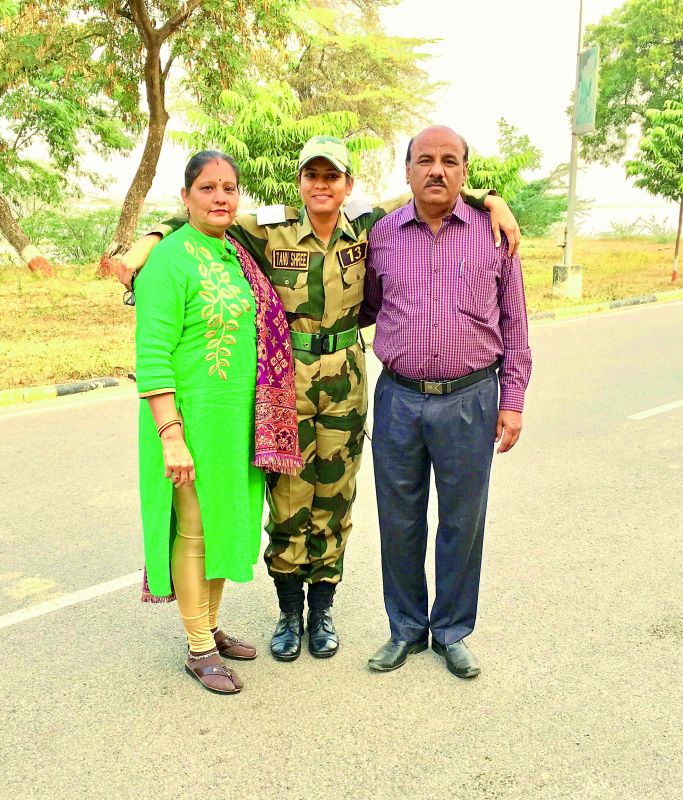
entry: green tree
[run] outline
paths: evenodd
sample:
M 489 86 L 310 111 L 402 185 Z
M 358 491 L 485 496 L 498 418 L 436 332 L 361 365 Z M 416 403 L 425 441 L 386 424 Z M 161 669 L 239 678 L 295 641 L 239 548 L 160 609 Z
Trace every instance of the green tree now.
M 302 116 L 302 105 L 290 86 L 276 82 L 260 87 L 252 86 L 249 97 L 227 89 L 221 94 L 219 112 L 211 116 L 196 110 L 188 111 L 188 117 L 194 130 L 190 132 L 175 132 L 171 134 L 173 140 L 191 151 L 210 148 L 222 149 L 234 155 L 240 165 L 242 189 L 255 200 L 266 204 L 283 203 L 289 205 L 298 205 L 299 199 L 295 182 L 298 155 L 305 142 L 312 136 L 325 134 L 345 138 L 354 163 L 354 172 L 358 171 L 361 154 L 383 147 L 383 142 L 379 138 L 363 134 L 350 135 L 360 126 L 356 114 L 346 111 L 329 112 L 310 116 Z
M 0 11 L 0 231 L 32 269 L 51 274 L 51 266 L 35 247 L 18 221 L 28 202 L 36 199 L 48 203 L 59 202 L 77 177 L 84 174 L 80 166 L 82 146 L 86 144 L 102 154 L 130 147 L 131 143 L 116 120 L 111 117 L 112 103 L 102 94 L 102 85 L 96 71 L 90 69 L 74 70 L 74 64 L 91 62 L 93 43 L 82 25 L 72 19 L 73 4 L 64 2 L 52 9 L 31 0 L 19 3 L 3 3 Z M 32 154 L 38 147 L 46 154 L 41 161 Z
M 433 104 L 431 98 L 441 84 L 431 83 L 422 65 L 429 57 L 422 49 L 436 40 L 386 35 L 380 23 L 378 12 L 382 7 L 396 4 L 397 0 L 310 0 L 309 7 L 298 9 L 299 47 L 286 62 L 280 63 L 278 76 L 292 86 L 302 104 L 302 113 L 307 116 L 343 109 L 354 112 L 362 130 L 391 142 L 398 132 L 411 132 L 417 120 L 424 121 Z
M 396 4 L 399 0 L 307 0 L 294 7 L 287 48 L 263 48 L 239 82 L 232 85 L 219 85 L 211 73 L 204 73 L 198 80 L 203 83 L 199 89 L 195 77 L 195 93 L 201 96 L 201 107 L 206 116 L 226 120 L 225 94 L 221 99 L 221 89 L 233 90 L 246 98 L 259 97 L 258 105 L 262 105 L 264 85 L 276 87 L 287 84 L 293 92 L 298 106 L 290 113 L 293 120 L 321 120 L 328 114 L 352 112 L 355 127 L 343 130 L 343 135 L 379 137 L 385 141 L 389 155 L 393 156 L 393 139 L 398 133 L 414 131 L 416 123 L 424 121 L 432 104 L 430 98 L 440 84 L 430 83 L 422 64 L 429 56 L 421 50 L 432 40 L 389 36 L 382 29 L 378 13 L 383 7 Z M 377 182 L 384 166 L 378 149 L 365 149 L 362 156 L 362 172 L 366 183 Z M 283 197 L 291 197 L 293 189 L 289 184 Z M 292 180 L 289 171 L 283 181 Z
M 665 101 L 663 110 L 649 109 L 646 113 L 648 124 L 647 135 L 641 139 L 638 154 L 635 158 L 626 162 L 626 173 L 636 178 L 635 185 L 646 190 L 650 193 L 678 203 L 679 213 L 673 265 L 672 282 L 678 279 L 678 265 L 683 215 L 683 102 Z
M 523 235 L 534 237 L 543 237 L 548 235 L 553 225 L 561 221 L 566 213 L 567 205 L 567 187 L 566 180 L 567 170 L 566 166 L 557 169 L 549 176 L 543 178 L 525 182 L 510 203 L 510 207 L 517 220 Z
M 499 129 L 498 146 L 500 155 L 485 157 L 475 151 L 470 153 L 468 172 L 468 182 L 474 186 L 487 186 L 493 188 L 507 201 L 516 217 L 523 235 L 536 236 L 546 236 L 552 225 L 561 220 L 567 209 L 566 178 L 567 170 L 565 166 L 558 167 L 548 176 L 528 182 L 521 174 L 526 170 L 536 170 L 540 167 L 542 154 L 539 148 L 533 145 L 528 135 L 519 133 L 518 129 L 501 118 L 498 122 Z
M 126 250 L 134 235 L 141 209 L 155 175 L 168 121 L 167 92 L 170 70 L 176 64 L 188 75 L 183 84 L 198 98 L 206 86 L 211 85 L 214 91 L 229 87 L 242 72 L 252 66 L 256 53 L 267 47 L 283 46 L 290 27 L 288 10 L 300 0 L 120 0 L 74 0 L 79 16 L 99 40 L 97 63 L 107 82 L 107 92 L 117 103 L 124 121 L 131 129 L 144 131 L 145 145 L 137 170 L 126 195 L 115 234 L 101 262 L 101 272 L 108 273 L 110 257 Z M 140 86 L 144 86 L 145 112 L 141 110 Z
M 647 129 L 646 110 L 650 108 L 663 109 L 666 100 L 683 100 L 683 2 L 679 0 L 628 0 L 622 6 L 596 24 L 586 28 L 585 46 L 598 45 L 600 49 L 600 61 L 596 115 L 596 133 L 581 136 L 582 154 L 588 159 L 608 163 L 623 158 L 629 140 L 630 128 L 634 125 Z

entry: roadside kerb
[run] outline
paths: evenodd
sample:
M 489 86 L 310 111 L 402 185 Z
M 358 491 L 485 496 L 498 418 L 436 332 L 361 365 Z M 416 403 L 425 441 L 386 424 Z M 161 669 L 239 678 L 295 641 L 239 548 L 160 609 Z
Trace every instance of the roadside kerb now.
M 537 321 L 556 320 L 633 306 L 655 303 L 664 303 L 683 299 L 683 288 L 671 291 L 644 295 L 619 300 L 607 301 L 599 303 L 564 307 L 560 309 L 538 312 L 529 316 L 531 322 Z
M 103 377 L 89 380 L 43 386 L 35 386 L 23 388 L 0 390 L 0 407 L 24 402 L 32 402 L 90 391 L 100 388 L 114 387 L 119 385 L 118 379 L 111 377 Z

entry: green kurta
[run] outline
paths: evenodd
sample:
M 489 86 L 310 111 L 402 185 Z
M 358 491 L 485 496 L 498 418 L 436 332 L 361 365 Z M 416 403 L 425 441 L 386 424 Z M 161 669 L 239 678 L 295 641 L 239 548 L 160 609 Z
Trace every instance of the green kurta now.
M 174 391 L 176 404 L 184 422 L 184 436 L 195 463 L 197 491 L 205 537 L 205 577 L 249 581 L 259 555 L 265 473 L 251 465 L 254 457 L 254 408 L 257 361 L 254 297 L 231 245 L 185 225 L 157 246 L 135 282 L 137 323 L 136 332 L 136 378 L 141 396 Z M 171 593 L 170 558 L 175 532 L 171 481 L 165 477 L 162 448 L 147 400 L 141 400 L 139 424 L 140 487 L 145 558 L 151 594 L 163 596 Z

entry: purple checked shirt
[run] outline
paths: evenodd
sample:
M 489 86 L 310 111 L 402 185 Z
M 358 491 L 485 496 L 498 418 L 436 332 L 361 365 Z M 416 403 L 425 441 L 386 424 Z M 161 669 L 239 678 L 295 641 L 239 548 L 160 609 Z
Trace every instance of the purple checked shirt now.
M 370 234 L 364 301 L 359 322 L 364 325 L 377 321 L 373 349 L 383 364 L 402 376 L 416 380 L 451 380 L 488 366 L 501 357 L 499 409 L 523 411 L 525 390 L 532 370 L 522 272 L 518 257 L 509 258 L 505 240 L 499 249 L 495 247 L 488 214 L 470 207 L 459 197 L 451 214 L 444 219 L 438 234 L 433 234 L 428 224 L 419 220 L 413 202 L 388 215 L 375 224 Z

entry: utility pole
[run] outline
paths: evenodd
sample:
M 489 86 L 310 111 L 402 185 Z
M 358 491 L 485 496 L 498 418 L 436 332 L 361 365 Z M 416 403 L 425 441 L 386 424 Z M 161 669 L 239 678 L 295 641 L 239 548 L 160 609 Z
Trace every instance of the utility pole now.
M 553 295 L 579 299 L 582 295 L 582 267 L 573 263 L 573 247 L 575 231 L 576 191 L 576 181 L 579 140 L 581 134 L 594 130 L 595 104 L 595 96 L 597 89 L 597 51 L 593 51 L 592 57 L 594 61 L 589 62 L 584 59 L 585 54 L 591 55 L 591 51 L 583 51 L 583 0 L 579 0 L 579 20 L 574 99 L 574 110 L 572 118 L 572 138 L 570 158 L 567 212 L 562 264 L 553 267 Z M 592 64 L 593 73 L 587 70 L 587 79 L 592 80 L 586 87 L 582 79 L 582 71 Z

